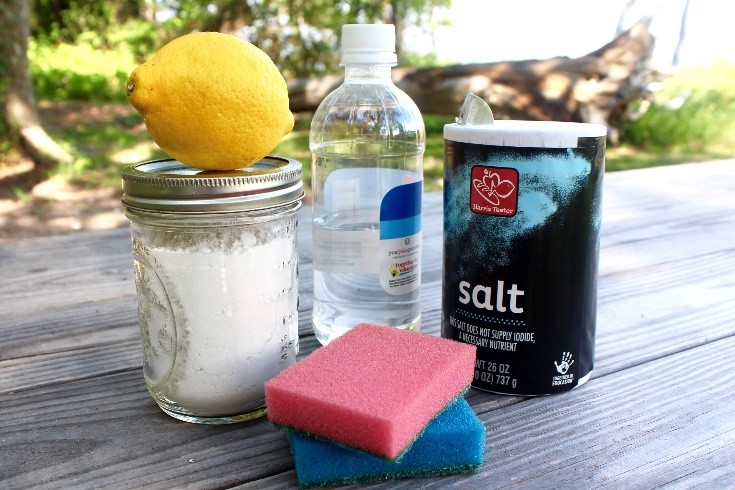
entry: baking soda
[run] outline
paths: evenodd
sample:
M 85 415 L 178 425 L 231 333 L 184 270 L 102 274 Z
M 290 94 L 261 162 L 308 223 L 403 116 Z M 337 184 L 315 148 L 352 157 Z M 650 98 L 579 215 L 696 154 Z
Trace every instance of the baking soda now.
M 298 351 L 297 284 L 297 255 L 294 237 L 295 218 L 289 217 L 257 225 L 256 233 L 238 227 L 213 229 L 194 232 L 187 230 L 163 231 L 134 225 L 133 242 L 137 286 L 139 291 L 139 314 L 145 352 L 145 375 L 149 391 L 165 411 L 192 413 L 200 417 L 221 417 L 241 414 L 262 408 L 264 404 L 264 382 L 295 362 Z

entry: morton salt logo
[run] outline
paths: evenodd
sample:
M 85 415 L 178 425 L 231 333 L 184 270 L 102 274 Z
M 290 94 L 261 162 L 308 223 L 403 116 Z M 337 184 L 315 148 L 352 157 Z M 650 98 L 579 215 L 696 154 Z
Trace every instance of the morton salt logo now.
M 512 168 L 506 168 L 475 166 L 471 172 L 472 182 L 470 198 L 470 206 L 472 211 L 476 213 L 507 217 L 512 217 L 517 213 L 518 191 L 518 171 Z

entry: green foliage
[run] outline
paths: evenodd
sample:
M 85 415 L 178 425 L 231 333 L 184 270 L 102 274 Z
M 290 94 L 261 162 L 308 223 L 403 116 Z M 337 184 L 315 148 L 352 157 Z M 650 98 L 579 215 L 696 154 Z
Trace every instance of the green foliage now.
M 641 148 L 683 151 L 701 151 L 714 146 L 732 146 L 735 142 L 735 86 L 732 82 L 735 78 L 735 63 L 722 62 L 706 67 L 693 67 L 684 69 L 673 77 L 666 80 L 644 115 L 636 120 L 626 122 L 622 129 L 622 138 L 624 142 Z
M 31 35 L 35 38 L 51 43 L 74 42 L 78 36 L 86 32 L 99 32 L 104 31 L 115 22 L 115 11 L 113 2 L 105 1 L 63 0 L 36 0 L 34 4 L 31 28 Z
M 73 45 L 88 45 L 99 50 L 115 50 L 130 51 L 138 61 L 143 61 L 159 46 L 159 39 L 155 27 L 138 16 L 144 0 L 109 0 L 92 2 L 79 0 L 35 0 L 31 25 L 31 36 L 40 46 Z
M 136 61 L 140 63 L 145 61 L 153 54 L 160 44 L 159 38 L 154 26 L 143 20 L 136 19 L 120 24 L 116 24 L 111 26 L 103 33 L 102 42 L 95 45 L 102 49 L 128 51 L 134 56 Z M 87 37 L 90 33 L 84 33 Z
M 114 47 L 114 39 L 110 45 L 105 38 L 107 33 L 114 33 L 116 26 L 129 24 L 128 22 L 137 20 L 142 23 L 141 12 L 147 0 L 103 0 L 99 1 L 77 0 L 35 0 L 32 7 L 31 36 L 43 43 L 75 43 L 78 38 L 86 33 L 100 33 L 99 39 L 106 41 L 105 47 Z
M 49 133 L 65 150 L 74 156 L 73 162 L 59 166 L 53 170 L 52 175 L 61 177 L 70 182 L 92 188 L 119 188 L 119 174 L 121 165 L 167 157 L 153 142 L 143 124 L 142 118 L 129 104 L 105 103 L 98 106 L 103 112 L 110 108 L 114 108 L 113 114 L 106 118 L 94 117 L 89 120 L 81 120 L 75 124 L 48 126 Z
M 450 5 L 450 0 L 377 0 L 369 2 L 364 0 L 280 0 L 259 1 L 225 0 L 213 1 L 203 0 L 180 0 L 169 5 L 174 15 L 161 25 L 168 38 L 196 30 L 229 31 L 240 22 L 245 28 L 238 32 L 266 52 L 287 78 L 317 76 L 340 72 L 338 47 L 341 26 L 350 23 L 366 23 L 375 22 L 419 25 L 425 23 L 433 7 Z
M 5 123 L 0 119 L 0 157 L 4 157 L 6 155 L 11 151 L 13 147 L 13 143 L 7 136 L 8 132 Z M 2 166 L 0 164 L 0 169 Z
M 29 40 L 28 54 L 36 97 L 40 99 L 63 100 L 83 100 L 102 101 L 125 100 L 125 86 L 130 72 L 154 52 L 158 44 L 158 36 L 153 26 L 142 20 L 133 18 L 121 24 L 115 22 L 115 10 L 109 2 L 80 2 L 70 1 L 68 9 L 44 14 L 52 16 L 45 19 L 44 30 L 39 27 L 40 10 L 36 9 L 36 36 Z M 39 2 L 42 9 L 54 3 L 49 0 Z
M 95 47 L 95 43 L 90 40 L 91 35 L 75 44 L 60 43 L 56 45 L 40 44 L 31 39 L 28 52 L 35 92 L 38 99 L 64 100 L 90 100 L 97 101 L 125 99 L 125 88 L 129 74 L 138 64 L 133 53 L 128 49 L 105 50 Z
M 434 53 L 421 54 L 409 52 L 403 52 L 400 61 L 400 65 L 418 68 L 433 67 L 440 66 L 444 63 L 439 62 L 437 55 Z
M 35 0 L 33 9 L 32 36 L 42 46 L 86 44 L 101 50 L 129 50 L 138 62 L 145 61 L 165 41 L 193 31 L 235 32 L 257 45 L 271 57 L 286 77 L 308 77 L 340 72 L 338 46 L 342 24 L 375 22 L 395 23 L 398 29 L 411 25 L 433 25 L 430 14 L 436 6 L 449 6 L 452 0 L 378 0 L 370 2 L 363 0 L 175 0 L 105 0 L 92 2 L 81 0 Z M 398 45 L 402 65 L 418 64 L 425 66 L 435 61 L 431 55 L 418 56 L 403 52 Z M 159 23 L 143 17 L 152 17 L 150 9 L 166 15 L 167 19 Z

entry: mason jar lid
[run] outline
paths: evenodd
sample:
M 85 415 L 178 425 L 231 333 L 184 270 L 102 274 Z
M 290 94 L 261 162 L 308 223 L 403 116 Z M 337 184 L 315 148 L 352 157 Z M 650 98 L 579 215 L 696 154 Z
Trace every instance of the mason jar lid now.
M 272 156 L 268 156 L 248 168 L 226 171 L 207 171 L 190 167 L 172 159 L 165 159 L 125 166 L 122 170 L 123 204 L 127 207 L 150 211 L 169 212 L 232 212 L 263 209 L 299 201 L 304 195 L 302 181 L 302 164 L 296 160 Z

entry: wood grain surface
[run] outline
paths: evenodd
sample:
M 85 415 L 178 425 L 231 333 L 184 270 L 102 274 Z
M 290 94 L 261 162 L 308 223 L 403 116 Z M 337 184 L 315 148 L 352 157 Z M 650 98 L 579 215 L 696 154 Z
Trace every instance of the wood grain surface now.
M 566 394 L 533 398 L 501 396 L 470 389 L 467 398 L 487 427 L 486 461 L 478 472 L 468 475 L 399 481 L 365 486 L 369 488 L 649 488 L 659 486 L 679 488 L 733 488 L 735 482 L 735 161 L 721 161 L 614 173 L 605 175 L 595 370 L 589 383 Z M 224 427 L 192 425 L 169 418 L 154 403 L 144 386 L 129 235 L 126 229 L 0 243 L 0 488 L 295 488 L 296 481 L 285 436 L 263 419 Z M 422 331 L 439 336 L 441 316 L 442 196 L 438 193 L 425 195 L 422 285 Z M 310 331 L 311 269 L 310 210 L 306 206 L 299 217 L 301 357 L 319 347 Z

